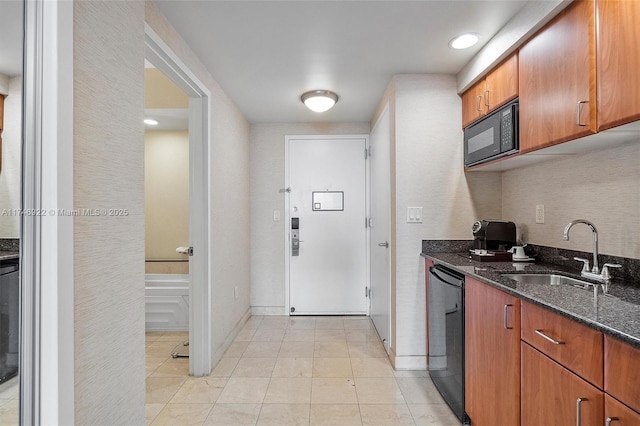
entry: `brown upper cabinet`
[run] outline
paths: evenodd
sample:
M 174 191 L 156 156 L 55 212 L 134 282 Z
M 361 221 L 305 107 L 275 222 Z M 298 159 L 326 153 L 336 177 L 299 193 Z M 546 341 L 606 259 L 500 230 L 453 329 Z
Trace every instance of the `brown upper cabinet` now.
M 4 102 L 5 96 L 0 94 L 0 135 L 4 127 Z
M 2 162 L 2 135 L 4 127 L 4 104 L 5 96 L 0 94 L 0 168 L 1 170 Z
M 598 130 L 603 130 L 640 119 L 640 67 L 640 31 L 638 31 L 638 22 L 640 22 L 640 1 L 598 0 L 597 5 L 598 26 L 597 45 L 598 89 Z
M 485 76 L 485 77 L 462 94 L 462 127 L 464 128 L 473 122 L 518 96 L 518 54 L 514 53 Z
M 520 49 L 519 60 L 519 92 L 520 152 L 524 153 L 588 135 L 596 133 L 596 70 L 595 47 L 595 4 L 593 0 L 576 0 L 557 16 Z

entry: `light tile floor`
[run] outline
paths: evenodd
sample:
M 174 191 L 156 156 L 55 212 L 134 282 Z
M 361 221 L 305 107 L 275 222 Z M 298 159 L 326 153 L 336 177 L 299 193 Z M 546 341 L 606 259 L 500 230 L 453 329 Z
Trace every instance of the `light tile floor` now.
M 146 335 L 146 357 L 147 378 L 146 413 L 148 425 L 381 425 L 390 426 L 413 425 L 461 425 L 423 371 L 393 371 L 378 336 L 369 319 L 361 317 L 268 317 L 251 317 L 209 377 L 188 377 L 188 358 L 170 358 L 174 349 L 183 350 L 182 342 L 187 339 L 187 333 L 165 332 L 151 332 Z
M 6 426 L 13 425 L 18 425 L 19 409 L 19 377 L 16 376 L 0 385 L 0 425 Z

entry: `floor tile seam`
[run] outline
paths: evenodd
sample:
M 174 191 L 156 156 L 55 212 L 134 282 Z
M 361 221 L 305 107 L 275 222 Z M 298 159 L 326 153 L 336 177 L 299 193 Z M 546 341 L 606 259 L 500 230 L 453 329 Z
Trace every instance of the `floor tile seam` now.
M 166 406 L 170 404 L 168 402 L 160 411 L 156 416 L 151 422 L 149 425 L 149 426 L 153 426 L 154 423 L 158 418 L 164 409 L 168 407 Z M 202 423 L 200 424 L 204 425 L 205 424 L 213 409 L 214 404 L 210 404 L 211 406 L 208 411 Z

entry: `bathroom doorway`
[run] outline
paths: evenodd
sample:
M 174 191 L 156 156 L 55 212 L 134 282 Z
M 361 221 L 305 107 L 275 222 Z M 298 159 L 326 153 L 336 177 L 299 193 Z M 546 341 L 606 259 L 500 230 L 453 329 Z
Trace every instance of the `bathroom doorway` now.
M 210 113 L 210 96 L 205 87 L 150 27 L 145 25 L 145 60 L 154 67 L 156 78 L 169 80 L 184 97 L 176 109 L 170 104 L 165 104 L 166 108 L 150 108 L 147 113 L 155 112 L 159 126 L 161 121 L 187 121 L 187 129 L 172 130 L 170 135 L 153 134 L 147 141 L 152 140 L 149 153 L 155 150 L 155 155 L 166 157 L 160 165 L 154 166 L 156 174 L 160 176 L 164 173 L 165 180 L 156 186 L 156 199 L 161 204 L 146 204 L 146 209 L 163 210 L 173 201 L 183 207 L 170 209 L 176 215 L 151 224 L 160 240 L 150 240 L 147 246 L 147 259 L 161 262 L 147 262 L 147 271 L 172 272 L 172 276 L 186 275 L 188 318 L 188 346 L 176 347 L 170 351 L 185 355 L 188 349 L 189 374 L 195 376 L 209 375 L 211 368 L 211 256 L 211 238 L 209 230 L 210 207 L 209 203 L 210 185 L 209 171 Z M 183 297 L 180 288 L 185 282 L 163 283 L 169 293 L 174 292 L 176 301 Z M 169 168 L 175 168 L 176 180 L 168 179 Z M 178 156 L 186 156 L 188 168 L 184 165 L 184 157 L 179 167 Z M 153 215 L 159 211 L 150 211 L 152 221 L 163 215 Z M 189 172 L 185 183 L 180 169 Z M 162 241 L 163 251 L 157 251 L 158 241 Z M 188 146 L 187 152 L 178 148 L 180 144 Z M 174 310 L 180 311 L 179 303 L 174 303 Z M 159 114 L 158 109 L 165 109 L 167 114 Z M 153 132 L 147 126 L 147 133 Z M 183 229 L 185 221 L 188 230 Z M 168 186 L 175 187 L 168 191 Z
M 189 165 L 188 96 L 163 73 L 149 62 L 145 61 L 145 257 L 145 328 L 148 348 L 160 359 L 167 359 L 171 353 L 174 358 L 189 358 L 189 241 Z M 151 345 L 149 341 L 170 336 L 171 340 Z M 188 368 L 188 362 L 182 362 L 180 366 Z M 174 347 L 168 350 L 167 346 L 173 343 Z

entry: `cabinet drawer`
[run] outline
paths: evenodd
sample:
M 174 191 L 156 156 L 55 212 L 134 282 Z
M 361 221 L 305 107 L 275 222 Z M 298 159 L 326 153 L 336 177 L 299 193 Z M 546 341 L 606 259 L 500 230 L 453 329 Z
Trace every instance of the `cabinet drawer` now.
M 603 390 L 603 335 L 599 332 L 548 310 L 523 301 L 521 310 L 522 319 L 521 326 L 522 339 L 559 363 L 599 388 Z
M 605 349 L 604 387 L 605 391 L 640 413 L 640 349 L 638 349 L 611 337 L 605 336 L 604 351 Z

